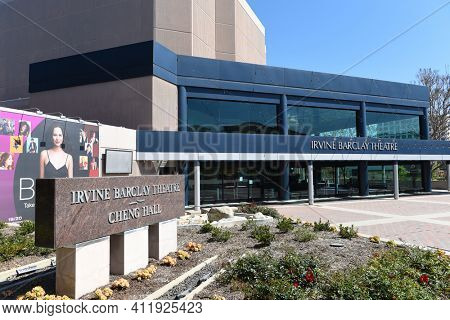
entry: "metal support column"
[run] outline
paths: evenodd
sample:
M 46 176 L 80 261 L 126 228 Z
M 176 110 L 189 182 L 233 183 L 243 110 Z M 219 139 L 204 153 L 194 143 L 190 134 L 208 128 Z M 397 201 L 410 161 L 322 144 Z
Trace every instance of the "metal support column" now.
M 285 201 L 290 200 L 289 176 L 289 161 L 281 161 L 281 167 L 280 184 L 280 188 L 279 192 L 280 200 Z
M 314 191 L 313 168 L 313 163 L 314 162 L 310 161 L 308 163 L 308 193 L 309 205 L 314 205 Z
M 194 166 L 194 191 L 194 210 L 199 211 L 200 209 L 200 182 L 201 184 L 200 175 L 200 163 L 199 161 L 195 161 Z
M 178 129 L 181 133 L 187 131 L 187 92 L 185 86 L 179 86 L 178 89 Z M 189 206 L 189 163 L 186 161 L 180 163 L 181 167 L 181 171 L 185 178 L 185 206 Z
M 431 192 L 432 190 L 432 173 L 431 162 L 429 161 L 423 161 L 422 164 L 422 180 L 423 188 L 425 192 Z
M 289 175 L 289 161 L 280 161 L 281 169 L 280 177 L 279 200 L 285 201 L 290 200 Z M 288 104 L 286 95 L 282 95 L 280 99 L 280 104 L 277 111 L 277 123 L 280 130 L 280 134 L 287 136 L 288 134 L 288 119 L 287 114 Z
M 394 180 L 394 199 L 397 200 L 399 199 L 399 166 L 397 161 L 395 161 L 394 164 L 393 168 Z
M 359 195 L 362 196 L 369 196 L 369 188 L 368 167 L 368 162 L 366 161 L 360 161 L 359 166 L 358 164 L 359 182 Z
M 187 101 L 187 92 L 185 87 L 183 86 L 179 86 L 178 89 L 178 125 L 179 131 L 183 131 L 181 132 L 187 131 L 187 126 L 188 128 L 187 121 L 187 108 L 188 110 Z

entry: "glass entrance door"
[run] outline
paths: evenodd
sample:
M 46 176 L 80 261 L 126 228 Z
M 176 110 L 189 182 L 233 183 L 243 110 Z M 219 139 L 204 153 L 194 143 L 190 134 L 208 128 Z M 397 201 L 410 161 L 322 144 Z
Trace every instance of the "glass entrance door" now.
M 345 197 L 357 195 L 359 194 L 358 165 L 352 165 L 343 164 L 332 165 L 325 163 L 321 164 L 316 164 L 314 167 L 314 182 L 315 196 L 320 198 L 333 197 Z

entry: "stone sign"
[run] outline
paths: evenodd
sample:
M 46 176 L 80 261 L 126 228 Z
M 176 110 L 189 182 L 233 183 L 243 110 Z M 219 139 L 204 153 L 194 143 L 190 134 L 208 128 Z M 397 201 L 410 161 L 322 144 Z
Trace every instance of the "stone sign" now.
M 61 248 L 142 227 L 177 218 L 184 215 L 184 176 L 142 176 L 140 177 L 81 178 L 67 179 L 38 179 L 36 186 L 36 245 L 41 247 L 54 248 Z

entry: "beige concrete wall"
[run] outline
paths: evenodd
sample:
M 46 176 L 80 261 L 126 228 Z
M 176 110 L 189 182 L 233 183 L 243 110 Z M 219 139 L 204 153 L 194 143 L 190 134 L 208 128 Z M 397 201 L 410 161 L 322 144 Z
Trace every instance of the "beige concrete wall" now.
M 160 79 L 156 77 L 152 77 L 152 85 L 153 89 L 152 102 L 152 130 L 163 131 L 178 131 L 178 90 L 177 86 Z
M 216 55 L 215 51 L 216 45 L 216 38 L 215 27 L 216 21 L 215 4 L 215 0 L 193 0 L 193 55 L 198 56 L 215 59 Z
M 216 0 L 216 59 L 235 61 L 259 64 L 266 64 L 265 28 L 245 0 Z
M 262 24 L 245 0 L 235 0 L 236 2 L 236 45 L 236 61 L 258 64 L 266 64 L 266 53 L 265 34 L 265 30 Z
M 82 53 L 139 42 L 153 40 L 153 0 L 104 0 L 100 1 L 84 0 L 57 1 L 53 0 L 12 0 L 5 5 L 0 3 L 0 100 L 29 96 L 28 91 L 28 68 L 31 63 Z M 7 7 L 11 5 L 14 9 Z
M 193 50 L 192 32 L 193 28 L 193 0 L 154 0 L 154 39 L 176 53 L 186 55 L 193 55 Z

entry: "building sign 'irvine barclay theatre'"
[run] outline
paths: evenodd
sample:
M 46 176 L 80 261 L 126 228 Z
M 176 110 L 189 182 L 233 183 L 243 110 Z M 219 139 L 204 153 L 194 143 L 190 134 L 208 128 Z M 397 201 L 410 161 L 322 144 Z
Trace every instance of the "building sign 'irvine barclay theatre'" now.
M 323 140 L 321 141 L 315 140 L 311 140 L 311 150 L 335 150 L 360 151 L 374 151 L 372 152 L 381 151 L 398 151 L 398 142 L 370 142 L 348 141 L 327 141 Z
M 64 247 L 147 226 L 160 222 L 174 219 L 184 215 L 184 176 L 144 176 L 140 177 L 120 177 L 85 179 L 37 179 L 36 218 L 36 244 L 43 247 L 56 248 Z

